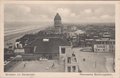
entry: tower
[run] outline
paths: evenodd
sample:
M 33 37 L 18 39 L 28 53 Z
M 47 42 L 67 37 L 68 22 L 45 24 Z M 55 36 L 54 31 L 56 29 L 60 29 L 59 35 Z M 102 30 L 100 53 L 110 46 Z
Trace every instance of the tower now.
M 62 24 L 60 15 L 57 13 L 54 19 L 54 26 L 56 27 L 60 27 Z
M 57 13 L 55 17 L 54 18 L 54 25 L 56 33 L 61 34 L 62 32 L 62 27 L 61 16 Z

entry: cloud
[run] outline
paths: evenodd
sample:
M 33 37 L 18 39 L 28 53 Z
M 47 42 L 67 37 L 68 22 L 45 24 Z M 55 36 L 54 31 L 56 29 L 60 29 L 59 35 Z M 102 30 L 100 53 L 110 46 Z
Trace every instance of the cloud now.
M 17 5 L 11 6 L 7 5 L 6 7 L 5 5 L 5 11 L 4 9 L 5 15 L 5 21 L 16 21 L 14 20 L 18 21 L 26 19 L 30 17 L 31 13 L 31 8 L 24 5 Z
M 18 8 L 22 9 L 20 10 L 27 14 L 28 13 L 32 12 L 31 11 L 31 8 L 26 6 L 21 6 Z
M 98 8 L 94 10 L 95 13 L 99 13 L 103 12 L 104 9 L 102 8 Z
M 89 14 L 92 13 L 92 9 L 85 9 L 84 12 L 85 13 Z
M 104 22 L 102 21 L 106 22 L 110 22 L 112 21 L 114 22 L 115 13 L 114 10 L 115 9 L 113 5 L 87 5 L 87 7 L 84 3 L 84 5 L 81 5 L 77 4 L 79 5 L 65 4 L 66 5 L 60 4 L 52 4 L 54 5 L 50 4 L 43 4 L 39 5 L 27 4 L 18 4 L 14 5 L 10 4 L 12 5 L 5 5 L 5 21 L 10 21 L 14 22 L 17 21 L 32 22 L 32 21 L 35 22 L 46 22 L 44 21 L 49 22 L 47 21 L 52 22 L 53 22 L 53 19 L 57 12 L 61 15 L 63 23 L 64 22 L 69 22 L 73 23 L 78 22 Z
M 8 9 L 12 11 L 8 12 L 16 15 L 18 14 L 19 15 L 24 15 L 25 13 L 25 15 L 31 12 L 31 8 L 24 5 L 14 5 L 16 6 L 12 6 Z
M 59 8 L 58 7 L 57 12 L 63 16 L 64 17 L 70 16 L 72 13 L 70 9 L 66 8 Z
M 78 18 L 79 16 L 74 12 L 71 11 L 73 10 L 66 8 L 58 8 L 57 11 L 61 16 L 63 18 L 63 22 L 71 22 L 79 19 Z
M 102 19 L 106 19 L 113 18 L 109 15 L 102 15 L 101 17 Z

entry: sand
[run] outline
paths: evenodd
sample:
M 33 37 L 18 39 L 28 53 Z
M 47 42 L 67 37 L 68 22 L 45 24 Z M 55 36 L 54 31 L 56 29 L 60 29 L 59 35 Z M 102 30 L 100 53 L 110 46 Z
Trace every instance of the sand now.
M 16 33 L 15 33 L 8 35 L 4 36 L 4 47 L 7 47 L 9 43 L 15 44 L 13 43 L 17 40 L 16 39 L 20 38 L 26 34 L 34 33 L 32 34 L 34 34 L 38 32 L 39 31 L 41 30 L 39 29 L 35 29 L 27 31 L 23 32 L 18 33 L 20 32 Z

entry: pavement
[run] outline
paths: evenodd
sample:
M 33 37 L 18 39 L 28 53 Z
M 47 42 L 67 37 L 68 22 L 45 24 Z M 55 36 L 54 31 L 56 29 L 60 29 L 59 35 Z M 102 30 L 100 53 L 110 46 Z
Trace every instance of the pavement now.
M 10 70 L 7 71 L 10 72 L 64 72 L 64 68 L 63 65 L 59 64 L 60 63 L 56 60 L 45 60 L 43 61 L 44 60 L 40 61 L 35 60 L 37 61 L 22 61 L 13 68 Z
M 80 48 L 74 48 L 73 50 L 76 56 L 77 61 L 80 69 L 82 72 L 113 72 L 113 60 L 106 61 L 108 60 L 105 60 L 110 58 L 113 59 L 113 54 L 111 53 L 100 53 L 88 52 L 84 52 L 80 51 Z M 85 60 L 86 61 L 83 60 L 84 58 Z
M 97 73 L 101 72 L 105 73 L 106 72 L 114 72 L 113 69 L 113 65 L 114 55 L 111 53 L 102 53 L 88 52 L 84 52 L 80 51 L 80 48 L 73 48 L 73 50 L 77 60 L 77 62 L 81 71 L 84 72 L 92 72 L 90 73 L 94 72 L 92 73 L 97 72 L 95 73 L 99 72 Z M 64 72 L 64 63 L 59 62 L 61 61 L 55 60 L 35 60 L 33 61 L 24 61 L 18 62 L 20 63 L 14 66 L 16 67 L 14 67 L 7 71 L 10 72 Z

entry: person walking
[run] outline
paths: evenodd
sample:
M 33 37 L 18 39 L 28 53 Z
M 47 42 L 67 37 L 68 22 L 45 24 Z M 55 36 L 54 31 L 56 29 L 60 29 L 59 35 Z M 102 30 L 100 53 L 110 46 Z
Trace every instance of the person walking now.
M 24 69 L 26 67 L 26 63 L 24 63 Z
M 54 61 L 51 67 L 52 68 L 55 66 Z

